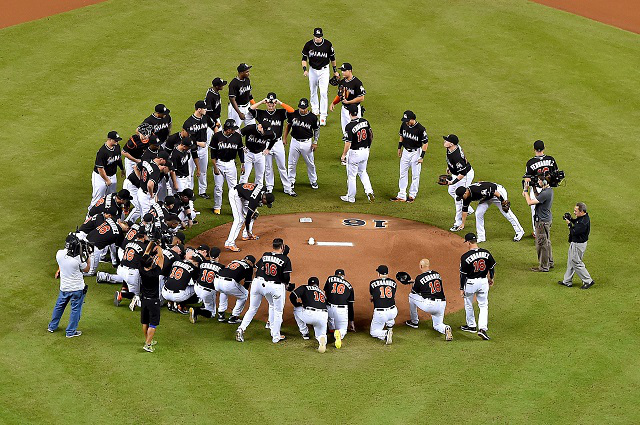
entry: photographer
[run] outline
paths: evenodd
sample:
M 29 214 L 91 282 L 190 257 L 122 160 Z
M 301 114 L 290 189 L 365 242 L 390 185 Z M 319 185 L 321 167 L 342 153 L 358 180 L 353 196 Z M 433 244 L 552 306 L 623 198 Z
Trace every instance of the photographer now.
M 573 276 L 577 273 L 583 284 L 580 289 L 588 289 L 595 283 L 591 277 L 583 261 L 583 257 L 586 250 L 588 238 L 590 233 L 590 219 L 588 214 L 586 204 L 579 202 L 574 206 L 574 213 L 576 217 L 573 219 L 570 213 L 565 213 L 563 217 L 569 228 L 569 240 L 570 244 L 568 252 L 567 268 L 563 280 L 557 283 L 571 288 Z
M 157 327 L 160 321 L 160 311 L 161 305 L 159 289 L 159 280 L 164 264 L 164 257 L 163 250 L 157 245 L 155 241 L 150 241 L 146 249 L 139 266 L 140 280 L 141 308 L 141 321 L 145 342 L 143 349 L 148 352 L 155 352 L 154 347 L 156 343 L 153 339 Z
M 536 181 L 536 185 L 533 189 L 534 198 L 532 199 L 528 192 L 529 189 L 526 183 L 522 194 L 526 200 L 528 205 L 535 206 L 534 218 L 537 256 L 538 256 L 539 266 L 530 270 L 537 272 L 548 272 L 554 265 L 550 235 L 550 230 L 552 223 L 552 206 L 554 193 L 548 182 L 550 176 L 548 172 L 540 169 L 537 173 Z
M 86 291 L 86 287 L 83 278 L 83 273 L 88 272 L 91 266 L 91 260 L 87 252 L 83 250 L 82 243 L 75 235 L 71 234 L 67 236 L 65 243 L 65 249 L 57 251 L 56 257 L 59 267 L 55 275 L 55 277 L 60 279 L 60 291 L 53 312 L 51 320 L 48 326 L 48 331 L 53 332 L 57 329 L 61 318 L 68 303 L 71 302 L 71 311 L 68 325 L 66 329 L 66 337 L 71 338 L 79 336 L 83 333 L 77 329 L 81 315 L 82 307 Z

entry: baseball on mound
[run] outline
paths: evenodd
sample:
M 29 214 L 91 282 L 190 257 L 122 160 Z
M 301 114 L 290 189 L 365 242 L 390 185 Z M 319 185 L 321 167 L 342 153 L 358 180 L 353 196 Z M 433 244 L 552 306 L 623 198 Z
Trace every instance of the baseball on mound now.
M 309 245 L 313 245 L 315 244 L 315 240 L 312 236 L 311 238 L 309 238 L 308 243 Z

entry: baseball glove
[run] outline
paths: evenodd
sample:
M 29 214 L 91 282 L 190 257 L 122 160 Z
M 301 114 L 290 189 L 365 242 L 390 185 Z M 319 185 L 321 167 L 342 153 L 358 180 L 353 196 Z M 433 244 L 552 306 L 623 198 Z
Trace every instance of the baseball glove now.
M 504 199 L 501 203 L 501 205 L 502 209 L 505 213 L 509 211 L 510 207 L 510 202 L 508 199 Z
M 333 86 L 337 86 L 339 85 L 339 81 L 338 77 L 334 76 L 330 78 L 329 83 L 329 84 Z
M 413 283 L 412 279 L 411 281 L 411 277 L 407 272 L 399 271 L 401 272 L 397 272 L 395 276 L 398 281 L 403 284 L 406 285 Z
M 441 175 L 439 175 L 438 178 L 437 183 L 440 185 L 449 185 L 450 180 L 449 175 L 445 174 Z

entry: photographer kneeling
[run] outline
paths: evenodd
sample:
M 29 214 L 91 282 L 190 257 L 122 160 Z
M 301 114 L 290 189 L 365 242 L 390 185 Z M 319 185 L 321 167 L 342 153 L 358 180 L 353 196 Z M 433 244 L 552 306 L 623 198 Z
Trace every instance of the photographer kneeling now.
M 586 250 L 588 238 L 590 233 L 590 219 L 588 214 L 586 204 L 579 202 L 574 206 L 574 213 L 577 218 L 572 218 L 571 213 L 565 213 L 563 217 L 567 223 L 569 228 L 569 240 L 570 244 L 568 252 L 567 268 L 563 280 L 557 283 L 568 287 L 572 287 L 572 281 L 574 274 L 578 274 L 583 283 L 580 289 L 588 289 L 595 283 L 591 277 L 583 261 L 583 257 Z

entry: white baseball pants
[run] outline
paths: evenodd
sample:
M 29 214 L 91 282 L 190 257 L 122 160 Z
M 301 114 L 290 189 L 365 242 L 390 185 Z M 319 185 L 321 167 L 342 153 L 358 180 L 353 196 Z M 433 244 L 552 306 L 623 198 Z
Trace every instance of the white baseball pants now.
M 462 200 L 458 201 L 455 199 L 457 198 L 455 192 L 458 187 L 467 187 L 473 183 L 474 176 L 474 172 L 473 167 L 464 177 L 456 183 L 448 186 L 448 192 L 450 196 L 454 199 L 456 212 L 454 222 L 454 226 L 462 226 L 462 210 L 463 202 Z M 468 208 L 468 213 L 471 214 L 475 211 L 470 205 Z
M 130 194 L 132 198 L 131 203 L 133 207 L 128 215 L 127 220 L 134 222 L 141 217 L 140 212 L 141 208 L 140 204 L 138 200 L 138 195 L 139 187 L 135 186 L 126 178 L 123 184 L 123 188 L 129 190 Z
M 398 312 L 396 306 L 384 309 L 380 309 L 374 308 L 373 316 L 372 321 L 370 327 L 370 334 L 371 336 L 382 340 L 386 339 L 386 330 L 384 330 L 385 325 L 389 328 L 393 327 Z
M 473 297 L 475 295 L 479 310 L 478 322 L 477 326 L 479 330 L 488 330 L 488 298 L 489 284 L 487 278 L 480 278 L 476 279 L 468 279 L 464 291 L 464 302 L 466 317 L 466 325 L 472 327 L 476 327 L 475 315 L 473 305 Z
M 312 143 L 312 139 L 302 140 L 298 140 L 292 137 L 291 140 L 289 152 L 288 167 L 288 173 L 291 186 L 294 186 L 296 180 L 298 159 L 302 156 L 307 166 L 307 172 L 310 183 L 317 183 L 317 177 L 314 159 L 314 154 L 311 148 Z
M 117 175 L 108 176 L 111 181 L 111 185 L 107 186 L 105 182 L 101 176 L 97 172 L 92 172 L 92 197 L 89 209 L 100 199 L 108 194 L 115 193 L 117 190 Z
M 245 126 L 248 125 L 255 124 L 255 120 L 253 117 L 253 115 L 248 113 L 250 104 L 238 105 L 239 110 L 245 115 L 245 120 L 241 120 L 239 116 L 231 104 L 228 104 L 228 119 L 233 119 L 238 127 L 242 127 L 241 126 L 244 121 Z
M 252 283 L 250 293 L 250 303 L 249 308 L 243 319 L 239 329 L 246 330 L 259 308 L 263 296 L 272 307 L 273 305 L 273 319 L 270 323 L 270 331 L 272 338 L 272 342 L 276 343 L 280 341 L 280 330 L 282 321 L 284 305 L 285 289 L 283 284 L 279 284 L 268 282 L 258 276 Z
M 150 209 L 152 205 L 156 203 L 155 196 L 146 193 L 142 190 L 138 190 L 137 196 L 138 202 L 140 206 L 140 217 L 143 217 Z
M 341 126 L 343 134 L 344 136 L 345 134 L 345 128 L 347 124 L 351 121 L 351 117 L 348 111 L 345 107 L 344 104 L 341 109 Z M 362 110 L 361 105 L 358 105 L 358 112 L 357 116 L 358 118 L 362 117 Z
M 410 152 L 406 149 L 403 149 L 400 164 L 399 191 L 397 197 L 406 200 L 407 198 L 408 174 L 410 167 L 412 176 L 411 181 L 411 185 L 409 189 L 409 197 L 416 198 L 419 188 L 422 164 L 418 163 L 421 153 L 421 149 L 418 148 Z
M 301 307 L 294 307 L 293 314 L 301 334 L 309 334 L 308 324 L 309 325 L 313 326 L 314 332 L 314 336 L 318 341 L 321 336 L 326 338 L 327 330 L 328 312 L 325 310 L 314 309 Z
M 225 244 L 227 246 L 235 245 L 235 241 L 237 238 L 244 223 L 245 218 L 248 211 L 248 202 L 243 200 L 238 194 L 237 190 L 234 188 L 229 191 L 229 200 L 234 220 L 231 227 L 229 235 Z M 253 220 L 251 220 L 249 231 L 252 232 Z M 243 233 L 246 234 L 247 230 L 245 228 Z
M 265 180 L 266 186 L 269 192 L 273 191 L 275 178 L 273 166 L 273 160 L 275 159 L 277 167 L 283 187 L 285 193 L 291 193 L 291 185 L 287 169 L 287 165 L 284 146 L 282 139 L 278 139 L 270 151 L 270 152 L 265 158 Z
M 331 330 L 339 330 L 342 338 L 346 337 L 348 326 L 348 306 L 344 305 L 333 305 L 327 304 L 328 314 L 328 328 Z
M 90 269 L 87 273 L 83 272 L 83 276 L 95 276 L 100 263 L 100 259 L 105 253 L 107 249 L 107 247 L 103 248 L 104 249 L 99 249 L 95 246 L 94 249 L 90 262 L 91 261 Z
M 169 290 L 165 287 L 162 288 L 162 296 L 165 300 L 179 303 L 187 300 L 196 293 L 195 292 L 193 284 L 189 284 L 186 289 L 176 292 Z
M 205 194 L 208 186 L 207 179 L 207 171 L 209 155 L 208 152 L 209 149 L 207 145 L 206 147 L 198 147 L 197 152 L 199 161 L 200 173 L 197 177 L 198 181 L 198 194 Z
M 489 200 L 480 202 L 476 209 L 476 228 L 478 241 L 486 241 L 486 236 L 484 224 L 484 216 L 490 205 L 496 205 L 502 214 L 511 224 L 516 234 L 524 232 L 524 231 L 517 218 L 511 209 L 505 213 L 502 209 L 501 203 L 498 198 L 493 197 Z M 497 184 L 497 191 L 501 194 L 504 199 L 507 199 L 507 190 L 502 186 Z
M 213 174 L 214 180 L 214 209 L 221 209 L 222 205 L 223 189 L 223 185 L 226 179 L 228 191 L 230 193 L 237 183 L 237 169 L 234 161 L 222 161 L 218 160 L 215 162 L 220 173 L 219 175 Z
M 535 219 L 535 205 L 531 205 L 530 207 L 531 211 L 532 227 L 532 232 L 535 236 L 535 228 L 536 224 Z M 535 192 L 532 186 L 530 186 L 529 191 L 530 199 L 534 200 L 538 200 L 537 199 L 535 195 Z
M 236 303 L 231 314 L 235 316 L 240 316 L 244 308 L 248 296 L 248 292 L 246 288 L 235 281 L 227 278 L 215 277 L 214 284 L 217 292 L 221 293 L 219 304 L 219 312 L 225 312 L 228 307 L 228 296 L 232 296 L 236 298 Z
M 329 65 L 327 65 L 320 69 L 309 68 L 310 103 L 313 113 L 322 119 L 327 117 L 328 101 L 328 88 L 330 76 Z M 320 99 L 318 102 L 318 90 L 320 93 Z
M 437 331 L 443 334 L 445 333 L 446 324 L 443 323 L 445 309 L 446 307 L 446 301 L 442 300 L 438 300 L 424 299 L 420 294 L 409 293 L 410 318 L 413 323 L 417 323 L 419 319 L 417 310 L 419 309 L 431 315 L 433 328 Z
M 373 194 L 373 189 L 367 171 L 367 165 L 370 152 L 369 148 L 355 150 L 351 149 L 347 152 L 347 196 L 350 201 L 355 201 L 356 191 L 356 176 L 359 176 L 366 194 Z
M 192 189 L 193 191 L 194 183 L 195 163 L 192 156 L 188 161 L 189 173 L 186 188 Z M 184 186 L 181 190 L 182 190 L 186 189 L 185 188 Z
M 204 287 L 198 284 L 197 283 L 194 287 L 195 293 L 204 305 L 204 309 L 210 311 L 213 317 L 216 313 L 216 291 L 212 289 Z
M 240 178 L 239 183 L 247 183 L 251 172 L 255 167 L 254 183 L 260 186 L 264 186 L 265 163 L 265 156 L 262 152 L 254 153 L 247 151 L 244 156 L 245 156 L 245 171 Z

